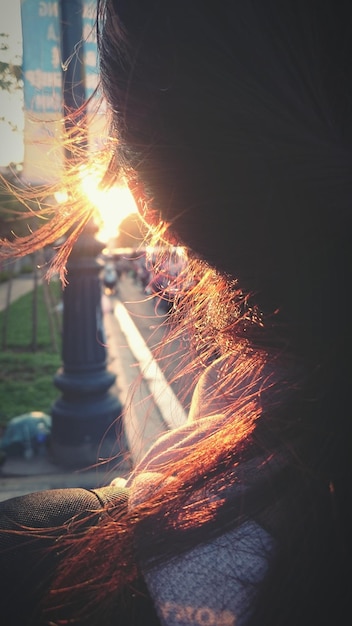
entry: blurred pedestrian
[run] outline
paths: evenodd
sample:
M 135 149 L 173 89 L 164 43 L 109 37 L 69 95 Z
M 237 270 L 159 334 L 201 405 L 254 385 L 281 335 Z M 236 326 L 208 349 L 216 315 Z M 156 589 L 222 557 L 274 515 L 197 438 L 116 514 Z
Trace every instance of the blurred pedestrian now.
M 116 269 L 113 261 L 107 261 L 104 268 L 103 273 L 103 282 L 106 294 L 111 294 L 115 293 L 118 278 Z

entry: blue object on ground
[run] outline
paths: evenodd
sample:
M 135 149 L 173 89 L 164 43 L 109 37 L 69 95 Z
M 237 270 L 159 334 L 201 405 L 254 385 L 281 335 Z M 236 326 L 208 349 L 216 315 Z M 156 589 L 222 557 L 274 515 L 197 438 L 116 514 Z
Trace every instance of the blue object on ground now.
M 34 454 L 38 454 L 46 447 L 51 431 L 51 417 L 43 412 L 38 411 L 34 411 L 12 418 L 6 428 L 3 436 L 0 441 L 0 450 L 4 451 L 7 455 L 12 456 L 22 455 L 30 459 Z

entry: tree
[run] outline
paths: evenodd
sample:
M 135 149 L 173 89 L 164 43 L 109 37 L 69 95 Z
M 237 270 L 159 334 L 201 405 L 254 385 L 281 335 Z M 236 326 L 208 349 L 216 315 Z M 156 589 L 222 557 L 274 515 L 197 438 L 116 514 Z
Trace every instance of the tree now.
M 7 57 L 9 61 L 0 60 L 0 90 L 6 91 L 11 94 L 23 89 L 22 70 L 21 58 L 17 54 L 12 62 L 8 42 L 9 35 L 5 33 L 0 33 L 0 53 L 2 59 Z M 18 227 L 18 218 L 24 212 L 24 208 L 22 204 L 13 193 L 9 191 L 5 184 L 0 183 L 0 239 L 7 238 L 12 239 L 14 235 L 15 226 Z M 2 176 L 11 182 L 16 182 L 11 180 L 14 176 L 16 171 L 16 164 L 10 164 L 6 171 L 2 171 Z M 4 115 L 0 115 L 0 122 L 7 122 L 14 131 L 18 128 Z M 21 223 L 16 234 L 23 234 L 28 233 L 28 227 Z
M 21 58 L 18 54 L 11 58 L 11 52 L 8 40 L 9 35 L 5 33 L 0 33 L 0 54 L 1 58 L 0 63 L 0 90 L 5 91 L 11 95 L 23 90 L 22 67 Z M 2 111 L 0 114 L 0 122 L 6 123 L 12 131 L 18 131 L 19 129 L 16 123 L 15 123 Z
M 28 210 L 12 191 L 8 190 L 0 181 L 0 239 L 7 239 L 12 240 L 16 236 L 20 236 L 28 234 L 30 228 L 35 228 L 38 221 L 34 213 L 32 218 L 27 216 Z M 10 171 L 7 178 L 11 180 L 11 174 Z M 26 219 L 23 218 L 26 214 Z
M 20 62 L 17 63 L 0 61 L 0 89 L 8 91 L 10 94 L 17 90 L 22 89 L 23 85 L 22 78 L 22 66 Z M 0 51 L 1 53 L 9 51 L 9 46 L 7 42 L 8 35 L 4 33 L 0 33 Z M 20 61 L 20 59 L 17 55 L 14 59 Z

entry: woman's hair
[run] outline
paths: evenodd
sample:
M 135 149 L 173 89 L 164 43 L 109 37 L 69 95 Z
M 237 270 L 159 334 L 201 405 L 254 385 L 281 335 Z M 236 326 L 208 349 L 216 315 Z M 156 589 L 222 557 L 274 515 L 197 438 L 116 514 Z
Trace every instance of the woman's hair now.
M 201 0 L 99 0 L 97 26 L 101 86 L 111 114 L 111 142 L 103 185 L 112 184 L 118 176 L 126 176 L 144 218 L 163 238 L 188 248 L 189 287 L 171 317 L 170 329 L 190 343 L 188 368 L 195 382 L 200 374 L 208 414 L 221 410 L 223 417 L 217 431 L 163 467 L 157 490 L 144 502 L 117 519 L 109 517 L 76 540 L 59 574 L 49 604 L 64 604 L 87 590 L 87 616 L 92 606 L 114 609 L 115 597 L 136 578 L 135 547 L 146 568 L 253 518 L 275 535 L 280 548 L 254 608 L 253 624 L 316 624 L 328 615 L 331 621 L 347 599 L 344 595 L 342 566 L 347 544 L 346 485 L 349 425 L 346 416 L 348 380 L 345 353 L 349 339 L 349 311 L 346 272 L 350 258 L 351 170 L 352 23 L 349 2 L 266 0 L 250 1 L 226 0 L 214 6 Z M 70 225 L 81 224 L 82 216 L 70 209 Z M 250 486 L 244 498 L 234 486 L 242 483 Z M 23 242 L 35 247 L 41 236 L 35 235 Z M 64 222 L 58 214 L 53 225 L 59 232 Z M 68 246 L 60 260 L 63 268 Z

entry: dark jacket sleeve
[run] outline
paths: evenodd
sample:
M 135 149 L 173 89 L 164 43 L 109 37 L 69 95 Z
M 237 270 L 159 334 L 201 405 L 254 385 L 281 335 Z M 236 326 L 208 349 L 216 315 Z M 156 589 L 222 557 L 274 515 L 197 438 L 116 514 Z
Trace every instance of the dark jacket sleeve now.
M 91 511 L 100 510 L 102 506 L 127 507 L 128 489 L 109 487 L 92 490 L 77 488 L 57 489 L 37 492 L 0 502 L 0 623 L 6 626 L 37 626 L 42 623 L 36 613 L 39 600 L 50 587 L 50 583 L 58 561 L 62 557 L 58 551 L 50 549 L 62 532 L 62 525 L 68 523 L 73 517 L 82 516 L 89 512 L 88 520 L 92 519 Z M 22 532 L 23 527 L 27 528 L 26 532 Z M 117 624 L 121 623 L 118 619 Z

